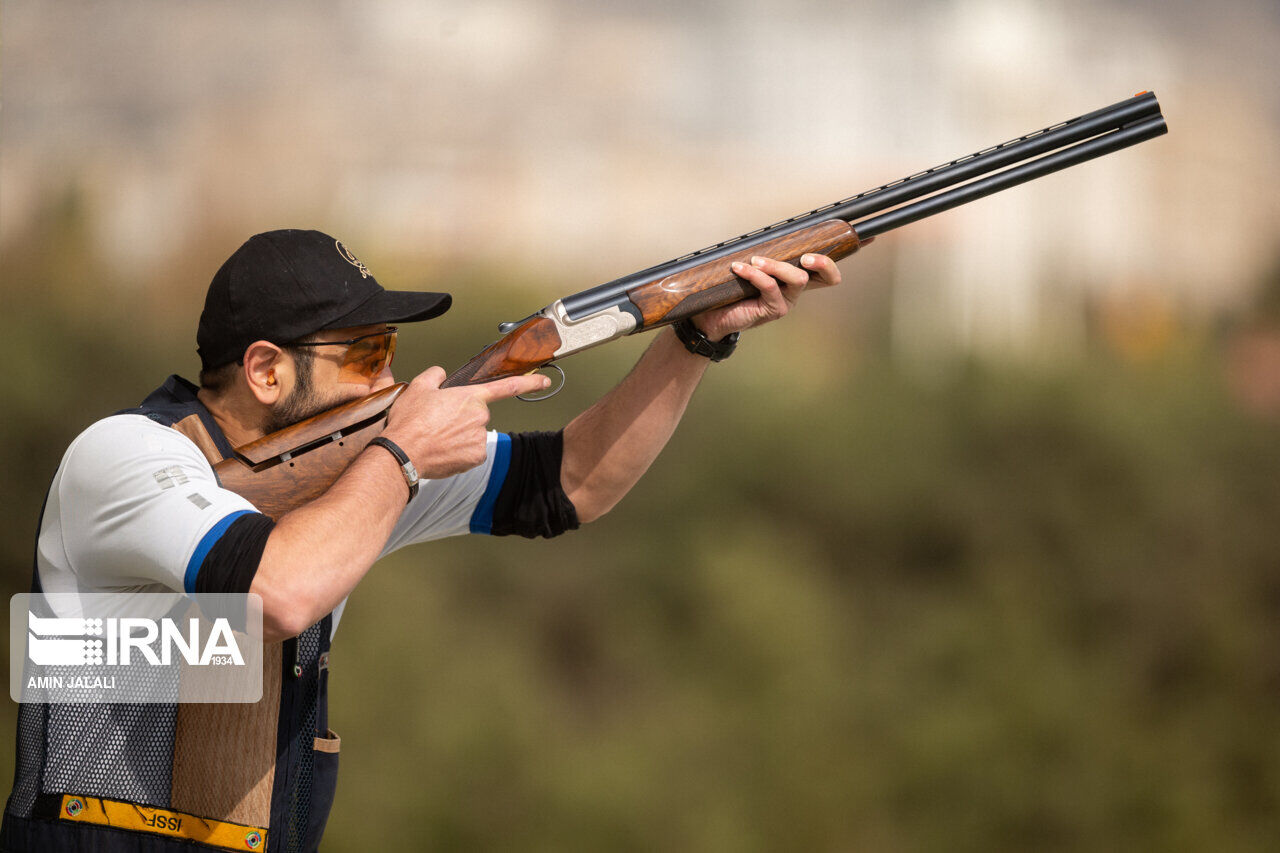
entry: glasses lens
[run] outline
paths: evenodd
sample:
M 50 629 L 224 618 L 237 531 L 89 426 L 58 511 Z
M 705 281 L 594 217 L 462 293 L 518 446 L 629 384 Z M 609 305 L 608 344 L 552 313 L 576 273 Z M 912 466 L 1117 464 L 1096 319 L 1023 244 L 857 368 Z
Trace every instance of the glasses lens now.
M 397 335 L 395 329 L 390 329 L 386 332 L 364 337 L 348 346 L 338 380 L 343 382 L 364 383 L 377 376 L 390 365 L 395 352 Z

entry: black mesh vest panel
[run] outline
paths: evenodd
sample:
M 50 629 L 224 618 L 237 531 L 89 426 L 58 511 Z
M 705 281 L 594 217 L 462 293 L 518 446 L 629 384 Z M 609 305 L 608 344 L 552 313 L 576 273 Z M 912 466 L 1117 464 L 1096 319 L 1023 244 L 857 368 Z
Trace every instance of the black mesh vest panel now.
M 279 712 L 262 723 L 267 753 L 252 758 L 272 771 L 268 806 L 256 809 L 267 820 L 251 821 L 181 807 L 200 798 L 175 789 L 175 779 L 220 779 L 244 764 L 244 756 L 223 751 L 216 725 L 207 725 L 225 706 L 194 706 L 170 704 L 22 704 L 18 716 L 15 778 L 0 831 L 0 851 L 75 851 L 168 853 L 230 849 L 147 832 L 67 821 L 62 814 L 67 796 L 90 797 L 180 812 L 205 820 L 229 820 L 265 830 L 265 843 L 246 832 L 241 850 L 276 853 L 316 850 L 336 787 L 337 752 L 318 748 L 329 735 L 327 713 L 328 656 L 332 617 L 327 617 L 264 658 L 264 692 L 278 684 Z M 196 386 L 174 375 L 136 407 L 120 414 L 140 414 L 169 427 L 195 414 L 220 454 L 232 451 L 213 418 L 196 397 Z M 194 739 L 205 760 L 184 774 L 175 774 L 175 748 Z M 200 727 L 183 738 L 184 709 L 198 708 Z M 32 592 L 40 592 L 38 567 L 33 567 Z M 266 781 L 260 785 L 265 800 Z

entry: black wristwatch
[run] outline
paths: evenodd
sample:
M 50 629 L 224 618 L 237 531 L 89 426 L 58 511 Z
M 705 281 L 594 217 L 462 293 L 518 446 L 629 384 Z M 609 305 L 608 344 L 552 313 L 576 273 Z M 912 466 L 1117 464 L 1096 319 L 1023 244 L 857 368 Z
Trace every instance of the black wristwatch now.
M 393 455 L 399 464 L 409 490 L 409 502 L 415 497 L 419 488 L 419 477 L 415 467 L 410 459 L 399 446 L 390 440 L 378 435 L 369 442 L 369 446 L 378 446 L 384 448 Z
M 711 341 L 688 317 L 673 324 L 674 331 L 680 341 L 690 353 L 708 358 L 713 362 L 719 362 L 725 360 L 735 351 L 741 332 L 733 332 L 717 342 Z

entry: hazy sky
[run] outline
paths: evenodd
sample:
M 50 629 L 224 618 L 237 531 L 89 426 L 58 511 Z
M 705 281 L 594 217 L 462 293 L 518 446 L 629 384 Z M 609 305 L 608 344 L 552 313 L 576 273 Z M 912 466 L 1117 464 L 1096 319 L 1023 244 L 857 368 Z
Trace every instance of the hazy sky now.
M 600 3 L 502 0 L 462 4 L 397 0 L 259 3 L 92 0 L 51 4 L 19 0 L 5 4 L 0 117 L 0 241 L 9 241 L 44 204 L 73 185 L 91 207 L 107 257 L 132 269 L 160 263 L 203 235 L 303 224 L 341 232 L 357 246 L 451 256 L 479 251 L 553 269 L 572 263 L 587 276 L 620 274 L 1151 88 L 1159 94 L 1173 132 L 1163 139 L 957 212 L 899 238 L 905 254 L 894 275 L 928 281 L 956 317 L 992 299 L 1009 308 L 999 325 L 1033 327 L 1047 309 L 1038 294 L 1050 274 L 1095 291 L 1157 286 L 1191 303 L 1211 306 L 1238 299 L 1275 254 L 1278 235 L 1276 132 L 1280 13 L 1273 2 L 1198 4 L 938 0 L 931 2 Z

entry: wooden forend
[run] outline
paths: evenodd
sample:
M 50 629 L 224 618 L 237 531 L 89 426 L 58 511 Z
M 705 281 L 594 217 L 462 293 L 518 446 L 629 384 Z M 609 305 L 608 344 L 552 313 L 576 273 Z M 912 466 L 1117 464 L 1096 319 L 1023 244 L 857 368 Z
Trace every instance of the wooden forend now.
M 647 329 L 671 323 L 706 310 L 755 296 L 758 292 L 754 287 L 734 274 L 730 265 L 735 262 L 749 263 L 752 257 L 761 256 L 798 264 L 798 259 L 805 253 L 824 254 L 837 260 L 857 251 L 860 239 L 847 222 L 838 218 L 767 241 L 749 246 L 737 253 L 702 264 L 691 269 L 640 285 L 627 293 L 643 316 L 642 328 Z

